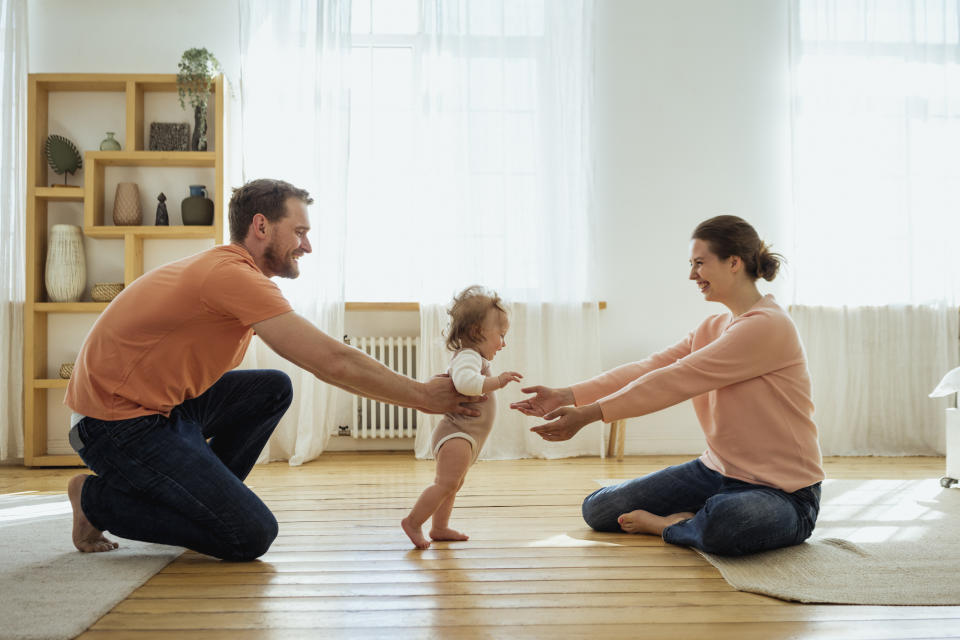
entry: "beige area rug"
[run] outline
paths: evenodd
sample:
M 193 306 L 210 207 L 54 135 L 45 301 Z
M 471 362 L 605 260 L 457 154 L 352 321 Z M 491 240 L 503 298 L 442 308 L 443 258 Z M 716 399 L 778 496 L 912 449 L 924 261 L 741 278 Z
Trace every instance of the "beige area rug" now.
M 936 479 L 923 480 L 828 480 L 824 482 L 820 515 L 813 536 L 801 545 L 740 558 L 701 554 L 718 569 L 726 580 L 737 589 L 802 602 L 887 605 L 960 605 L 960 488 L 942 489 Z
M 71 541 L 72 519 L 70 505 L 65 495 L 20 494 L 0 495 L 0 639 L 69 639 L 81 633 L 138 587 L 182 553 L 182 548 L 131 541 L 109 536 L 120 543 L 120 549 L 107 553 L 84 554 L 74 550 Z

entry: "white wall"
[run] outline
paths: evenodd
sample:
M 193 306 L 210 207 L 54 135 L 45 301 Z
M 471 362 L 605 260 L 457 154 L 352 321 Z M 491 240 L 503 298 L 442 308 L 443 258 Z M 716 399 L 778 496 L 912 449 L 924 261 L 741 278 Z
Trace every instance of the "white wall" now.
M 35 73 L 175 73 L 182 54 L 188 48 L 206 48 L 217 57 L 228 80 L 233 82 L 229 129 L 234 136 L 239 130 L 239 97 L 238 84 L 240 73 L 239 37 L 239 2 L 234 0 L 93 0 L 82 2 L 67 0 L 30 0 L 28 4 L 29 72 Z M 240 179 L 239 147 L 234 139 L 230 146 L 229 181 L 236 184 Z M 192 124 L 192 114 L 183 118 Z
M 720 213 L 733 213 L 749 219 L 775 248 L 786 249 L 788 229 L 782 228 L 788 202 L 787 2 L 783 0 L 598 0 L 596 20 L 596 209 L 598 213 L 598 286 L 600 298 L 610 303 L 602 318 L 604 367 L 640 358 L 679 339 L 706 315 L 723 309 L 701 301 L 695 287 L 687 281 L 688 235 L 699 221 Z M 205 46 L 218 57 L 231 81 L 239 78 L 238 4 L 236 0 L 167 0 L 163 2 L 31 0 L 29 17 L 31 72 L 174 72 L 183 49 Z M 632 422 L 628 432 L 627 451 L 696 453 L 703 441 L 688 403 Z M 766 288 L 785 299 L 787 282 Z M 231 163 L 232 181 L 239 180 L 239 162 Z
M 30 71 L 34 73 L 77 72 L 118 73 L 176 73 L 182 52 L 188 48 L 205 47 L 217 56 L 229 77 L 237 78 L 239 74 L 239 12 L 237 0 L 92 0 L 85 2 L 70 0 L 31 0 L 28 5 Z
M 600 298 L 609 301 L 608 309 L 601 314 L 603 341 L 602 363 L 606 367 L 641 358 L 679 340 L 706 315 L 725 311 L 720 305 L 704 303 L 688 278 L 688 237 L 698 222 L 721 213 L 737 214 L 752 222 L 766 239 L 782 249 L 786 241 L 779 221 L 786 216 L 788 179 L 787 6 L 782 0 L 600 0 L 597 4 L 596 41 L 596 204 L 600 220 L 598 232 Z M 689 404 L 629 422 L 626 452 L 696 452 L 702 448 L 702 438 Z

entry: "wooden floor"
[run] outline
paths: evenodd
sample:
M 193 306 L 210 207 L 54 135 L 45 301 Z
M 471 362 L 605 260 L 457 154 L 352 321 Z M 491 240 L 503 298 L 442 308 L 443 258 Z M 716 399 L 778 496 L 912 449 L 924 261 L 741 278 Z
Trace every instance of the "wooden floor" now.
M 688 549 L 666 545 L 657 537 L 592 533 L 578 514 L 582 497 L 607 482 L 634 477 L 687 458 L 635 456 L 620 463 L 592 458 L 480 462 L 473 468 L 458 499 L 451 524 L 472 535 L 467 543 L 437 543 L 428 551 L 413 551 L 398 523 L 432 477 L 433 463 L 414 460 L 410 454 L 330 454 L 297 469 L 279 463 L 257 467 L 248 482 L 277 514 L 281 533 L 268 554 L 255 563 L 223 563 L 188 551 L 97 622 L 81 639 L 421 638 L 698 638 L 723 639 L 832 638 L 927 638 L 960 636 L 960 607 L 899 607 L 796 604 L 733 590 L 710 564 Z M 943 458 L 848 458 L 827 460 L 828 476 L 836 478 L 939 478 L 944 470 Z M 65 480 L 76 470 L 32 470 L 0 467 L 0 494 L 26 490 L 62 492 Z

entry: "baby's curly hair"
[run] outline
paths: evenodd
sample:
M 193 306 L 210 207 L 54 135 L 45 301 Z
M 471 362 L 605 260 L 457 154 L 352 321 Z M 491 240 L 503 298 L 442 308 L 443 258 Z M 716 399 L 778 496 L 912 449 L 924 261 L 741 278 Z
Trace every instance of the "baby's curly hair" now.
M 507 311 L 499 295 L 495 292 L 478 285 L 473 285 L 466 288 L 455 296 L 451 305 L 447 310 L 450 317 L 450 322 L 446 332 L 446 345 L 449 351 L 456 351 L 462 348 L 482 341 L 482 326 L 488 312 L 493 308 L 497 309 L 506 315 Z

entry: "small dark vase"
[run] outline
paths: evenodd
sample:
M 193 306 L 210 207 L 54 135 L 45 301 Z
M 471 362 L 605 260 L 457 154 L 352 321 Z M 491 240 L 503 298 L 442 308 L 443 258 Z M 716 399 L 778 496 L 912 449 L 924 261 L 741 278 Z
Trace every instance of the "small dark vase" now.
M 212 225 L 214 217 L 214 205 L 213 201 L 206 197 L 206 189 L 204 185 L 189 185 L 191 195 L 183 200 L 181 204 L 181 212 L 182 220 L 184 225 Z
M 193 132 L 191 140 L 191 150 L 196 151 L 207 151 L 207 140 L 206 136 L 207 130 L 207 123 L 205 115 L 206 105 L 200 106 L 195 106 L 195 120 Z

